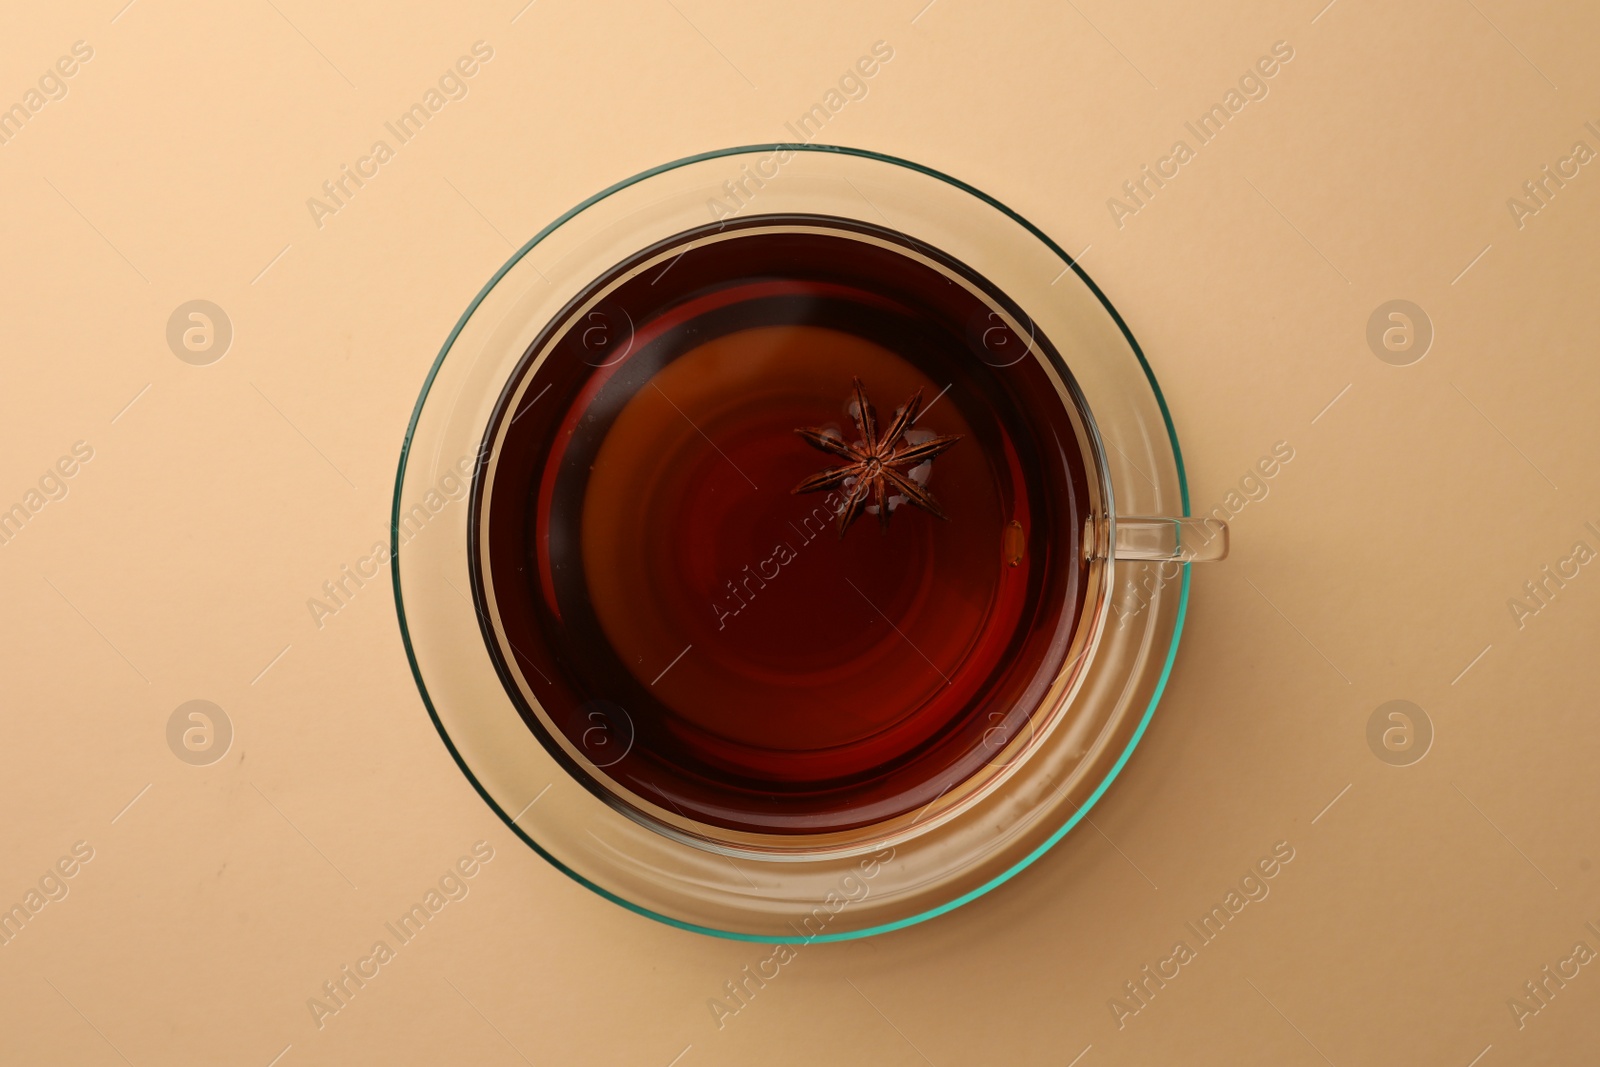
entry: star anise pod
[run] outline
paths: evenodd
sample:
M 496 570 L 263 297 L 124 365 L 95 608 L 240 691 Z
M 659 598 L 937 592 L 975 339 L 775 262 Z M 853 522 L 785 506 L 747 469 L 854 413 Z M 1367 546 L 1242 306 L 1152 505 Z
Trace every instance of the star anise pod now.
M 889 498 L 892 492 L 942 520 L 947 518 L 927 488 L 911 476 L 910 471 L 950 449 L 962 435 L 937 436 L 915 444 L 904 439 L 917 414 L 923 397 L 920 388 L 896 411 L 888 427 L 879 433 L 875 411 L 866 395 L 862 382 L 855 378 L 852 416 L 862 440 L 847 444 L 837 433 L 817 428 L 803 428 L 795 430 L 810 446 L 848 461 L 845 466 L 828 469 L 806 478 L 791 492 L 799 494 L 844 487 L 845 499 L 837 512 L 840 538 L 870 501 L 876 505 L 881 528 L 887 528 L 890 515 Z

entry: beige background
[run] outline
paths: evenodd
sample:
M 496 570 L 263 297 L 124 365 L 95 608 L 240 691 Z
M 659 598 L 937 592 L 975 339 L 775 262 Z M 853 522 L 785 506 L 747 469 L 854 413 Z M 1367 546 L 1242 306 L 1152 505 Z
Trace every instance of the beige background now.
M 0 507 L 10 507 L 80 439 L 95 455 L 0 553 L 4 607 L 0 903 L 18 902 L 77 840 L 95 855 L 0 953 L 0 1062 L 95 1064 L 941 1064 L 1557 1064 L 1589 1059 L 1600 1035 L 1600 967 L 1585 967 L 1520 1029 L 1506 1001 L 1600 926 L 1595 709 L 1600 582 L 1588 566 L 1519 630 L 1506 602 L 1600 524 L 1594 298 L 1600 177 L 1588 166 L 1519 230 L 1505 202 L 1600 122 L 1594 5 L 1465 0 L 1397 7 L 1364 0 L 1130 10 L 1123 4 L 811 4 L 794 11 L 709 0 L 338 7 L 293 0 L 216 5 L 109 1 L 14 10 L 0 39 L 0 104 L 16 101 L 79 39 L 95 54 L 0 152 L 5 388 L 0 391 Z M 398 447 L 424 373 L 460 312 L 515 246 L 585 195 L 650 165 L 707 148 L 775 139 L 880 38 L 896 55 L 822 138 L 907 156 L 974 182 L 1076 250 L 1147 349 L 1182 434 L 1197 510 L 1220 500 L 1278 440 L 1296 456 L 1236 519 L 1233 560 L 1196 573 L 1192 611 L 1172 683 L 1144 745 L 1087 825 L 1014 882 L 947 918 L 863 943 L 809 946 L 720 1030 L 706 1002 L 769 950 L 682 933 L 630 915 L 567 880 L 517 842 L 470 789 L 427 720 L 405 664 L 386 573 L 318 630 L 305 601 L 384 536 Z M 452 904 L 319 1031 L 305 1002 L 480 838 L 496 850 L 464 901 Z M 495 51 L 469 88 L 319 230 L 304 204 L 479 39 Z M 1296 851 L 1271 888 L 1120 1030 L 1107 1003 L 1280 840 Z M 1105 204 L 1280 39 L 1295 58 L 1121 230 Z M 1387 366 L 1366 345 L 1368 315 L 1395 297 L 1424 307 L 1438 335 L 1421 363 Z M 237 733 L 221 762 L 193 768 L 167 749 L 167 717 L 194 697 L 223 706 Z M 1425 760 L 1394 768 L 1368 750 L 1367 718 L 1388 699 L 1416 701 L 1437 731 Z M 225 308 L 236 336 L 221 362 L 191 367 L 167 349 L 168 315 L 196 297 Z

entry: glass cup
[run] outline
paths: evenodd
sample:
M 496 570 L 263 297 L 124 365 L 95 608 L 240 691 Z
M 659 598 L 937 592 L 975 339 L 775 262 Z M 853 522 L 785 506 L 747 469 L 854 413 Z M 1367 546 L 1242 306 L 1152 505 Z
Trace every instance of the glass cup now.
M 1121 771 L 1150 721 L 1175 656 L 1188 596 L 1190 564 L 1226 556 L 1228 529 L 1215 519 L 1191 518 L 1177 435 L 1154 376 L 1126 325 L 1082 269 L 1035 226 L 976 189 L 922 166 L 869 152 L 820 146 L 764 145 L 707 153 L 658 167 L 600 192 L 540 232 L 491 279 L 451 333 L 427 377 L 402 449 L 394 501 L 391 555 L 401 630 L 423 701 L 458 765 L 492 808 L 527 844 L 576 880 L 633 911 L 689 930 L 764 943 L 847 940 L 919 922 L 976 898 L 1024 868 L 1075 826 Z M 817 832 L 730 825 L 687 811 L 618 774 L 636 735 L 626 712 L 597 715 L 589 730 L 553 721 L 498 598 L 486 517 L 513 412 L 522 412 L 543 361 L 560 358 L 561 344 L 599 327 L 605 343 L 593 367 L 626 358 L 603 284 L 621 263 L 663 273 L 690 249 L 736 239 L 758 227 L 897 235 L 997 288 L 972 339 L 972 354 L 1000 374 L 1023 366 L 1052 389 L 1084 478 L 1083 524 L 1077 543 L 1083 590 L 1068 646 L 1026 717 L 985 733 L 975 761 L 914 809 Z

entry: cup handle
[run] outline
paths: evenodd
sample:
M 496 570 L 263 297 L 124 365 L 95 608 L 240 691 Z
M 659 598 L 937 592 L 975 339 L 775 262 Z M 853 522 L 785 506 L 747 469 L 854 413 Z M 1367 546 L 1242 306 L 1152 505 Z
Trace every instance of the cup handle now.
M 1229 532 L 1226 523 L 1212 518 L 1183 518 L 1130 516 L 1116 518 L 1113 525 L 1114 532 L 1110 555 L 1117 560 L 1201 562 L 1219 561 L 1227 558 L 1229 547 Z

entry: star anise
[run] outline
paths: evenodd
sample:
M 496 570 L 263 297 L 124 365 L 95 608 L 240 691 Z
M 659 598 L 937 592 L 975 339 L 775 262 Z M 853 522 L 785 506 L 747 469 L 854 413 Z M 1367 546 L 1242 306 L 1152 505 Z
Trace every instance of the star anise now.
M 840 538 L 871 500 L 876 506 L 881 528 L 888 528 L 891 492 L 941 519 L 947 518 L 927 488 L 910 474 L 912 470 L 940 455 L 961 439 L 961 435 L 937 436 L 915 443 L 905 439 L 921 405 L 922 392 L 919 388 L 896 412 L 888 427 L 879 433 L 875 412 L 860 380 L 853 378 L 854 400 L 851 413 L 862 440 L 847 444 L 836 432 L 817 428 L 802 428 L 795 431 L 811 446 L 848 461 L 846 466 L 827 469 L 805 479 L 791 492 L 799 494 L 843 487 L 846 497 L 837 513 Z

